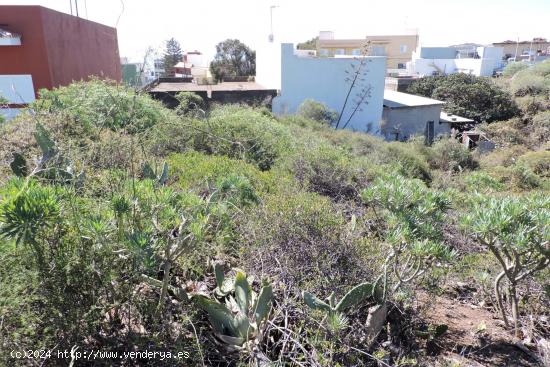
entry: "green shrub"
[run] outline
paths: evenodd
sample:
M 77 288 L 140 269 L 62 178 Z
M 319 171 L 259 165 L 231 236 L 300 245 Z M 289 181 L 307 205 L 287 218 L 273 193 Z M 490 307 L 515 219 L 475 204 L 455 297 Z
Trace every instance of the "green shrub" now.
M 307 189 L 314 192 L 337 199 L 349 199 L 357 196 L 358 190 L 367 185 L 367 173 L 357 160 L 344 151 L 336 147 L 326 144 L 321 144 L 305 151 L 294 159 L 291 170 L 298 181 Z
M 205 103 L 203 99 L 197 94 L 192 92 L 178 92 L 175 97 L 178 100 L 179 104 L 176 108 L 176 114 L 184 115 L 193 112 L 193 113 L 198 112 L 202 109 L 205 109 Z
M 519 165 L 523 165 L 527 167 L 537 175 L 543 177 L 550 177 L 550 151 L 539 151 L 537 152 L 529 152 L 519 157 L 518 162 Z
M 531 168 L 527 166 L 522 164 L 517 164 L 519 165 L 514 166 L 512 170 L 512 183 L 517 187 L 525 190 L 529 190 L 537 188 L 541 186 L 541 181 L 539 177 L 535 174 Z
M 510 86 L 511 92 L 518 96 L 533 95 L 547 95 L 550 90 L 550 61 L 546 60 L 529 68 L 520 71 L 515 74 L 511 81 Z
M 504 189 L 504 185 L 496 179 L 488 174 L 484 172 L 480 171 L 481 172 L 473 172 L 464 178 L 467 185 L 469 191 L 489 192 L 494 191 L 501 191 Z
M 422 78 L 412 83 L 408 88 L 407 92 L 445 101 L 448 112 L 473 119 L 479 122 L 491 122 L 509 119 L 519 115 L 520 111 L 510 95 L 498 86 L 489 78 L 479 77 L 462 73 L 455 73 L 450 75 L 440 76 L 430 76 Z
M 292 140 L 289 128 L 270 116 L 257 109 L 232 105 L 214 107 L 207 120 L 200 120 L 187 117 L 176 121 L 169 121 L 159 124 L 155 128 L 147 132 L 148 149 L 156 155 L 168 155 L 175 152 L 185 152 L 191 150 L 202 152 L 207 154 L 224 155 L 231 158 L 244 160 L 257 166 L 262 170 L 269 170 L 279 158 L 288 153 Z
M 61 112 L 68 115 L 77 123 L 88 129 L 94 128 L 99 129 L 106 128 L 114 130 L 121 129 L 126 129 L 131 132 L 140 132 L 167 118 L 170 112 L 163 107 L 161 103 L 153 100 L 147 95 L 137 93 L 129 87 L 116 85 L 104 81 L 94 80 L 89 82 L 78 82 L 51 90 L 41 90 L 39 99 L 33 102 L 32 108 L 41 113 Z
M 431 182 L 431 174 L 428 165 L 419 152 L 415 148 L 413 144 L 402 143 L 400 142 L 392 142 L 385 146 L 385 151 L 387 155 L 385 158 L 386 163 L 397 163 L 398 174 L 400 173 L 406 177 L 411 178 L 417 178 L 427 183 Z
M 526 63 L 522 62 L 513 62 L 508 64 L 507 64 L 503 71 L 503 76 L 507 77 L 508 78 L 513 76 L 518 72 L 522 70 L 526 69 L 530 66 Z
M 307 99 L 301 103 L 297 111 L 297 114 L 306 118 L 325 124 L 330 125 L 335 122 L 338 118 L 338 113 L 335 111 L 328 108 L 325 104 L 315 101 L 311 99 Z
M 428 162 L 432 169 L 438 169 L 448 171 L 461 171 L 465 169 L 472 169 L 476 168 L 478 164 L 474 159 L 469 149 L 454 139 L 440 139 L 433 144 L 428 150 Z
M 277 176 L 273 173 L 260 171 L 254 166 L 243 161 L 237 160 L 222 156 L 211 156 L 196 152 L 187 152 L 189 153 L 171 155 L 168 159 L 168 164 L 170 168 L 170 172 L 171 182 L 176 182 L 180 188 L 198 190 L 198 191 L 207 190 L 208 187 L 214 187 L 221 182 L 229 177 L 239 177 L 248 181 L 252 186 L 256 190 L 262 195 L 263 193 L 272 192 L 279 184 L 284 185 L 290 183 L 289 179 L 278 173 Z

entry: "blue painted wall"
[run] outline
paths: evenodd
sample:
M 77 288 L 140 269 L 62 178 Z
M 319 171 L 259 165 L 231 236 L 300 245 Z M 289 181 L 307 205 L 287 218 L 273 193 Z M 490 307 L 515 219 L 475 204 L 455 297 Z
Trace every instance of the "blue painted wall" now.
M 351 58 L 335 58 L 299 57 L 294 54 L 294 44 L 282 44 L 281 61 L 281 95 L 273 100 L 273 112 L 277 114 L 291 114 L 296 112 L 299 106 L 304 100 L 309 99 L 324 103 L 324 104 L 340 113 L 351 84 L 345 80 L 351 77 L 354 69 L 350 66 L 360 67 L 360 60 Z M 382 116 L 384 88 L 386 67 L 386 57 L 367 57 L 363 85 L 369 85 L 371 89 L 367 104 L 362 104 L 348 125 L 348 129 L 377 133 Z M 353 103 L 362 86 L 354 88 L 350 96 L 348 104 L 344 111 L 342 121 L 346 122 L 357 104 Z
M 420 52 L 420 57 L 426 59 L 453 59 L 456 57 L 457 51 L 455 48 L 449 47 L 421 47 Z

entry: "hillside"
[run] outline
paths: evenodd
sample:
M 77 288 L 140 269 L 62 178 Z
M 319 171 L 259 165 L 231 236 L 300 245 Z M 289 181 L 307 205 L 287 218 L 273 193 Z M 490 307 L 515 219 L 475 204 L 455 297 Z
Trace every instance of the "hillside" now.
M 545 93 L 520 86 L 522 76 L 500 82 L 514 93 L 522 115 L 507 121 L 485 123 L 482 128 L 497 144 L 497 149 L 483 156 L 447 138 L 425 147 L 421 138 L 405 143 L 383 141 L 365 133 L 337 130 L 304 115 L 276 117 L 263 107 L 219 106 L 207 111 L 198 110 L 201 101 L 184 94 L 176 111 L 128 88 L 99 81 L 81 82 L 43 93 L 28 112 L 0 127 L 0 235 L 0 366 L 69 365 L 71 348 L 77 366 L 202 366 L 289 365 L 306 366 L 542 366 L 550 361 L 549 289 L 550 191 L 550 118 Z M 85 356 L 95 353 L 156 352 L 154 357 L 138 354 L 122 359 L 104 355 Z M 44 350 L 43 358 L 18 358 L 10 351 L 21 351 Z

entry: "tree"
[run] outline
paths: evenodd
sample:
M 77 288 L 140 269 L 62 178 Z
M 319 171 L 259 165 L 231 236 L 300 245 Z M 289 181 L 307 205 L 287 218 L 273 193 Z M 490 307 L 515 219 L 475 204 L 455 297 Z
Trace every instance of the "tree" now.
M 164 52 L 163 61 L 163 66 L 165 75 L 171 75 L 173 71 L 174 66 L 178 63 L 182 61 L 183 57 L 183 53 L 179 42 L 176 39 L 172 38 L 166 42 L 166 47 Z
M 463 226 L 475 239 L 487 247 L 496 258 L 501 266 L 501 272 L 496 276 L 494 286 L 495 296 L 500 313 L 505 325 L 509 326 L 501 290 L 501 282 L 506 279 L 510 305 L 516 336 L 519 336 L 519 307 L 518 286 L 520 282 L 540 271 L 547 269 L 550 265 L 550 199 L 540 194 L 532 197 L 522 198 L 491 198 L 479 197 L 474 203 L 470 214 L 465 215 L 462 219 Z
M 320 37 L 314 37 L 316 38 L 312 38 L 312 39 L 302 43 L 298 43 L 297 45 L 297 49 L 300 50 L 316 50 L 317 48 L 317 42 L 319 38 Z
M 473 119 L 478 122 L 491 122 L 495 121 L 506 120 L 519 115 L 520 111 L 516 104 L 513 100 L 511 95 L 493 83 L 490 79 L 461 73 L 450 74 L 452 75 L 438 76 L 428 76 L 413 82 L 409 87 L 407 91 L 410 93 L 440 100 L 447 102 L 445 108 L 448 112 Z
M 310 119 L 329 125 L 333 124 L 338 118 L 338 113 L 335 111 L 329 108 L 324 104 L 311 99 L 307 99 L 301 103 L 298 109 L 297 114 Z
M 216 54 L 213 61 L 210 66 L 210 70 L 215 79 L 219 81 L 228 76 L 248 76 L 255 75 L 256 69 L 256 53 L 243 43 L 236 39 L 228 39 L 216 45 Z

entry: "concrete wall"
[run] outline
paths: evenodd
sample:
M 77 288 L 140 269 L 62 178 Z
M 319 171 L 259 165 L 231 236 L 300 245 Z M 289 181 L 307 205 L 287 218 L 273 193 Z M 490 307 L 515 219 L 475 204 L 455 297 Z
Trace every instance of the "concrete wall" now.
M 281 95 L 273 100 L 273 112 L 280 115 L 295 113 L 302 102 L 308 98 L 323 103 L 338 112 L 342 109 L 350 84 L 345 80 L 350 76 L 345 71 L 352 72 L 351 64 L 358 67 L 360 60 L 351 58 L 335 58 L 299 57 L 294 54 L 294 48 L 292 44 L 282 44 L 282 62 Z M 385 57 L 367 57 L 365 83 L 371 86 L 371 96 L 368 100 L 368 104 L 362 106 L 355 114 L 347 127 L 356 130 L 377 132 L 379 128 L 379 122 L 382 116 L 382 110 L 384 89 Z M 343 115 L 343 121 L 347 121 L 355 106 L 351 101 L 360 90 L 354 89 Z
M 255 81 L 259 84 L 266 88 L 280 90 L 281 88 L 281 43 L 273 42 L 267 42 L 260 44 L 256 51 L 256 72 Z
M 496 47 L 478 47 L 477 52 L 480 58 L 455 58 L 452 54 L 456 55 L 456 49 L 448 47 L 422 47 L 413 54 L 412 62 L 407 64 L 408 71 L 412 74 L 417 74 L 421 76 L 431 75 L 435 73 L 446 74 L 461 72 L 478 76 L 492 76 L 494 71 L 502 67 L 502 48 Z
M 434 136 L 450 134 L 450 128 L 448 124 L 444 123 L 440 124 L 439 122 L 441 110 L 441 105 L 431 105 L 426 106 L 403 107 L 395 108 L 384 107 L 381 127 L 381 132 L 385 139 L 390 141 L 396 140 L 396 133 L 399 133 L 398 140 L 403 141 L 408 139 L 412 136 L 426 136 L 427 130 L 427 121 L 434 121 Z

